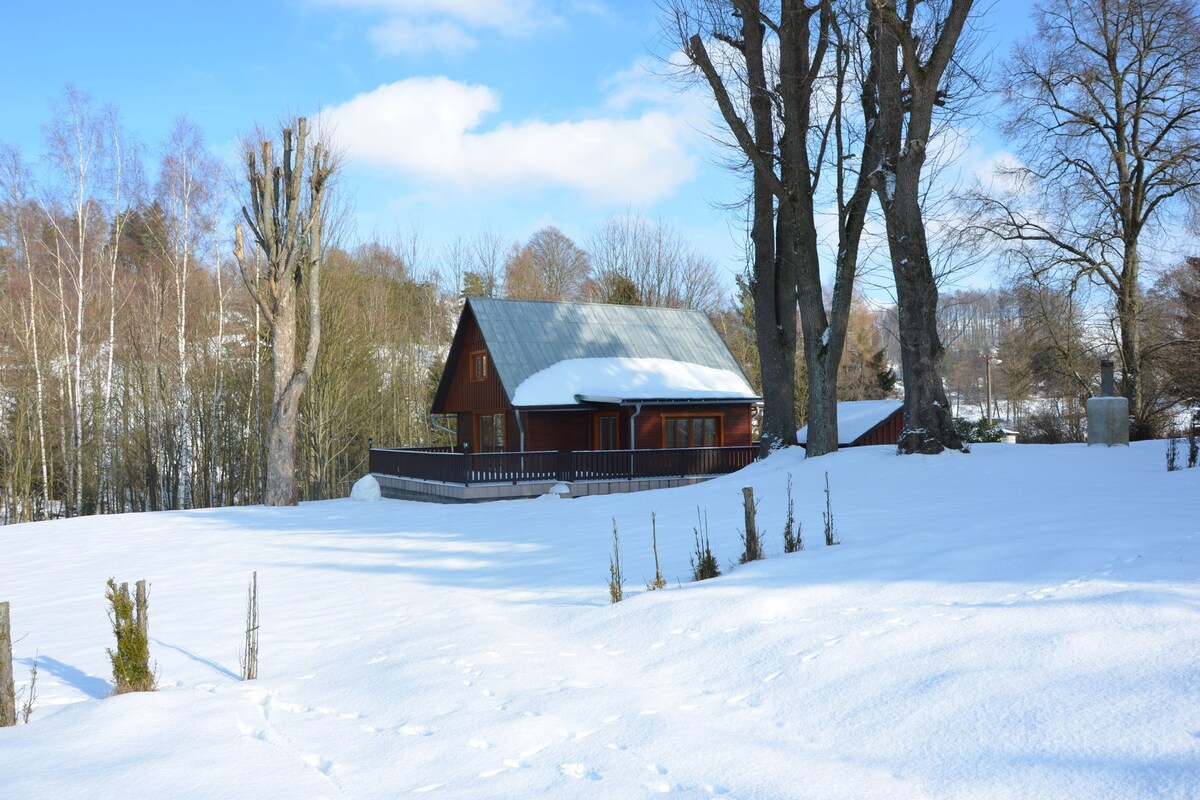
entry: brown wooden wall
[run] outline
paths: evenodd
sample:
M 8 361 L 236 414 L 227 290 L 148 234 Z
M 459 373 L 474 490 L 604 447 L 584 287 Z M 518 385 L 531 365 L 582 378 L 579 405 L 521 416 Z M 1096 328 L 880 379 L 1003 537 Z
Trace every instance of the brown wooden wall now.
M 487 378 L 482 381 L 471 381 L 471 357 L 473 352 L 486 349 L 481 332 L 472 315 L 468 314 L 464 320 L 465 327 L 463 345 L 455 364 L 447 364 L 447 369 L 453 371 L 453 376 L 447 392 L 443 410 L 447 413 L 469 412 L 474 413 L 496 413 L 510 410 L 508 402 L 489 355 L 489 366 Z
M 663 415 L 695 414 L 722 417 L 723 446 L 743 446 L 752 444 L 751 406 L 741 404 L 713 406 L 644 406 L 634 422 L 637 449 L 660 449 L 663 445 Z M 526 434 L 525 447 L 527 451 L 557 450 L 563 452 L 594 449 L 595 409 L 521 412 Z M 629 421 L 635 411 L 629 407 L 601 409 L 618 414 L 618 449 L 628 449 Z M 510 414 L 508 440 L 514 451 L 519 445 L 518 432 Z
M 895 445 L 899 440 L 900 434 L 903 429 L 903 409 L 902 406 L 884 420 L 852 442 L 849 446 L 882 445 Z
M 720 446 L 744 446 L 752 444 L 751 415 L 751 406 L 744 404 L 732 405 L 696 405 L 644 406 L 635 423 L 636 445 L 638 449 L 655 449 L 663 447 L 663 416 L 686 415 L 717 416 L 722 418 Z

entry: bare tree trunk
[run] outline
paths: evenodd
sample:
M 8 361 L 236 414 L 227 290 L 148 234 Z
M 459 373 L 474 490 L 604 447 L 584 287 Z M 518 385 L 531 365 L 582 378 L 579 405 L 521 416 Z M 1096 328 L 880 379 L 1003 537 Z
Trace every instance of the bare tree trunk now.
M 8 602 L 0 602 L 0 727 L 16 726 L 16 708 L 12 666 L 10 612 Z
M 266 256 L 265 274 L 260 275 L 247 257 L 241 224 L 235 228 L 235 252 L 244 282 L 264 316 L 271 334 L 273 386 L 271 415 L 267 435 L 267 478 L 263 501 L 268 505 L 294 505 L 297 501 L 295 454 L 299 403 L 314 369 L 321 336 L 320 275 L 325 257 L 324 228 L 326 191 L 338 165 L 323 141 L 313 143 L 310 157 L 306 118 L 298 118 L 294 140 L 292 128 L 283 129 L 283 153 L 279 162 L 272 156 L 272 143 L 264 140 L 258 148 L 248 143 L 245 148 L 246 171 L 251 197 L 250 210 L 243 206 L 243 216 L 255 243 Z M 307 288 L 307 332 L 301 365 L 296 365 L 298 289 Z
M 878 76 L 880 158 L 872 179 L 884 213 L 897 296 L 905 418 L 899 446 L 901 453 L 940 453 L 944 448 L 962 449 L 962 441 L 954 425 L 942 382 L 943 349 L 937 330 L 938 290 L 931 265 L 921 205 L 920 180 L 932 126 L 933 107 L 941 102 L 939 88 L 972 5 L 972 0 L 952 0 L 937 28 L 937 40 L 923 63 L 912 23 L 917 0 L 906 0 L 902 14 L 897 12 L 897 0 L 871 0 L 871 40 Z

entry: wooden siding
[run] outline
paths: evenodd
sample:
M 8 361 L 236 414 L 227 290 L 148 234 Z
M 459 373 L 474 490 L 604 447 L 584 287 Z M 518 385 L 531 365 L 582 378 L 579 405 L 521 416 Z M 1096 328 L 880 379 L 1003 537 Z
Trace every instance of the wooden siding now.
M 904 423 L 903 406 L 895 411 L 882 421 L 852 442 L 848 446 L 884 445 L 897 445 Z
M 556 450 L 562 452 L 592 449 L 592 414 L 590 409 L 582 410 L 536 411 L 522 412 L 522 421 L 525 426 L 526 440 L 526 449 L 531 451 L 544 450 Z
M 717 446 L 743 446 L 752 444 L 751 415 L 751 406 L 747 404 L 731 404 L 727 405 L 696 405 L 644 406 L 635 421 L 635 436 L 638 449 L 658 449 L 663 447 L 663 416 L 691 415 L 716 416 L 722 418 L 721 427 L 723 438 L 717 442 Z M 625 426 L 627 431 L 629 425 L 626 418 Z
M 463 344 L 454 363 L 447 364 L 446 370 L 452 370 L 452 377 L 442 411 L 449 413 L 470 412 L 474 414 L 508 412 L 510 407 L 492 362 L 490 353 L 486 380 L 478 381 L 471 380 L 471 353 L 488 349 L 478 326 L 472 315 L 466 314 L 464 320 L 465 326 Z M 474 437 L 472 424 L 470 437 Z

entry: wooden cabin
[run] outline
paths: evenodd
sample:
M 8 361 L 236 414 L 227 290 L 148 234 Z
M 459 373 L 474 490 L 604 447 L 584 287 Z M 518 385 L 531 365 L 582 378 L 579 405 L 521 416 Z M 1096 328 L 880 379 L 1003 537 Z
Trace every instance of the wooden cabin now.
M 469 298 L 465 303 L 431 410 L 433 416 L 453 421 L 459 450 L 476 453 L 574 452 L 751 446 L 753 415 L 760 400 L 705 314 L 691 310 L 564 302 Z

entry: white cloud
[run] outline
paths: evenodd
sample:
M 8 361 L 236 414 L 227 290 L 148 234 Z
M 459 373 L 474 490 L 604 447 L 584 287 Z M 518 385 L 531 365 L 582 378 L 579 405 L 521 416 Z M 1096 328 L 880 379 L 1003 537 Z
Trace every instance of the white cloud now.
M 394 18 L 371 28 L 368 34 L 371 41 L 380 53 L 391 56 L 420 54 L 431 51 L 450 52 L 459 52 L 473 48 L 477 43 L 477 39 L 460 26 L 447 22 L 419 23 L 401 18 Z
M 359 10 L 380 15 L 383 19 L 370 27 L 369 38 L 378 50 L 385 55 L 414 55 L 432 51 L 459 53 L 478 45 L 477 32 L 493 31 L 508 35 L 524 35 L 543 26 L 556 23 L 559 19 L 549 8 L 534 0 L 314 0 L 320 5 Z
M 337 139 L 359 165 L 389 168 L 437 187 L 449 185 L 462 191 L 561 188 L 576 190 L 595 202 L 650 203 L 666 196 L 695 174 L 698 164 L 687 148 L 696 134 L 682 118 L 660 109 L 649 109 L 634 117 L 604 117 L 554 122 L 532 119 L 482 129 L 484 118 L 500 110 L 500 99 L 488 87 L 464 84 L 444 77 L 408 79 L 385 85 L 322 112 L 323 121 L 331 125 Z

